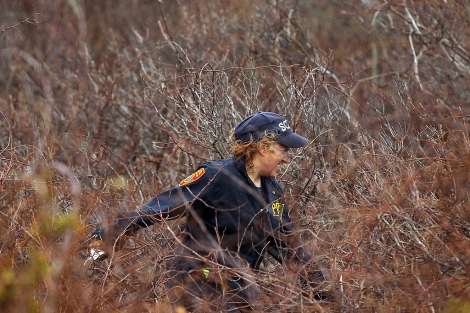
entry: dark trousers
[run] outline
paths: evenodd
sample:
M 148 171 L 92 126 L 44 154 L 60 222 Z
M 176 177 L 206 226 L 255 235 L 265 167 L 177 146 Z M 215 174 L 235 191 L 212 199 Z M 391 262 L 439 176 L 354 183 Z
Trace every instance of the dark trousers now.
M 186 268 L 180 264 L 179 268 L 175 268 L 169 272 L 170 276 L 169 289 L 170 300 L 176 308 L 179 306 L 184 308 L 189 312 L 228 312 L 232 313 L 243 312 L 254 312 L 253 307 L 259 294 L 259 290 L 255 283 L 237 275 L 232 271 L 202 268 Z

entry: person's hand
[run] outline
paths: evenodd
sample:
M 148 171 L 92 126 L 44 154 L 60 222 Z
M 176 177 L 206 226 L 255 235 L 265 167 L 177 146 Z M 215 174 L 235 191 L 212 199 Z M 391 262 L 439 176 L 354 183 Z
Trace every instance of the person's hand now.
M 95 240 L 88 245 L 88 256 L 84 263 L 85 266 L 89 261 L 100 261 L 105 259 L 109 256 L 108 255 L 104 250 L 104 243 L 100 238 L 99 240 Z
M 115 252 L 119 251 L 124 245 L 126 236 L 132 235 L 137 231 L 138 227 L 132 223 L 132 222 L 139 213 L 133 212 L 120 212 L 117 217 L 116 221 L 108 226 L 99 228 L 92 232 L 91 237 L 93 241 L 89 244 L 88 249 L 89 255 L 84 264 L 92 260 L 95 261 L 103 260 L 110 256 Z
M 303 275 L 300 275 L 300 285 L 304 294 L 307 296 L 313 296 L 314 299 L 319 300 L 326 300 L 332 296 L 332 288 L 331 283 L 325 277 L 321 271 L 317 270 L 306 271 Z
M 88 256 L 84 263 L 84 265 L 91 261 L 101 261 L 106 259 L 110 255 L 114 252 L 120 249 L 124 244 L 124 238 L 120 233 L 117 225 L 112 224 L 107 227 L 102 227 L 92 232 L 91 236 L 92 242 L 88 246 Z

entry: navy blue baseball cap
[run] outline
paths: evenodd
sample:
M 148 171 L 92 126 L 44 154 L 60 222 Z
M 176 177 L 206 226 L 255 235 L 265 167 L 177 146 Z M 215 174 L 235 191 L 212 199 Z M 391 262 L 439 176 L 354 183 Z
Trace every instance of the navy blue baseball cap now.
M 309 140 L 293 132 L 285 119 L 277 114 L 270 112 L 259 112 L 244 119 L 242 122 L 235 126 L 234 135 L 236 140 L 243 142 L 258 141 L 264 137 L 267 132 L 274 133 L 276 134 L 276 142 L 284 146 L 291 148 L 298 148 L 302 147 L 308 143 Z

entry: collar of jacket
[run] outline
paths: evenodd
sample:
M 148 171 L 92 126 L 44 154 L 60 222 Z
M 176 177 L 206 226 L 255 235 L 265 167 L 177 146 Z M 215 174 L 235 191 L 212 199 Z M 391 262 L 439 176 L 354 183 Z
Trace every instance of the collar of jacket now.
M 252 185 L 254 185 L 253 184 L 247 172 L 245 164 L 246 164 L 242 159 L 238 159 L 234 157 L 232 157 L 232 159 L 234 162 L 238 170 L 245 179 L 246 181 Z
M 283 192 L 281 185 L 279 184 L 275 178 L 271 177 L 261 177 L 262 187 L 268 189 L 268 191 L 274 195 L 280 196 Z M 241 175 L 242 175 L 248 184 L 254 187 L 256 187 L 249 177 L 246 168 L 245 163 L 243 160 L 232 157 L 232 159 Z M 270 194 L 269 196 L 271 199 L 272 195 Z

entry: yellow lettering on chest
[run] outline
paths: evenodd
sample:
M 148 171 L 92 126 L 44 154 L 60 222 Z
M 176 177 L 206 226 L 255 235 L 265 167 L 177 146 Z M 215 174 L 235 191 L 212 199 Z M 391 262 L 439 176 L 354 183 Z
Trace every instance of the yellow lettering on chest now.
M 282 216 L 284 208 L 285 205 L 282 203 L 278 201 L 276 201 L 271 204 L 272 211 L 274 216 L 278 217 Z

